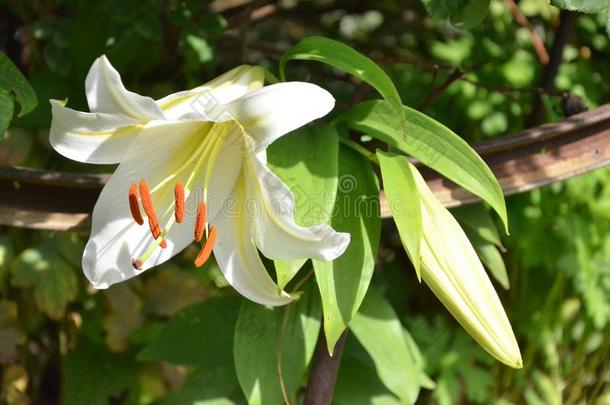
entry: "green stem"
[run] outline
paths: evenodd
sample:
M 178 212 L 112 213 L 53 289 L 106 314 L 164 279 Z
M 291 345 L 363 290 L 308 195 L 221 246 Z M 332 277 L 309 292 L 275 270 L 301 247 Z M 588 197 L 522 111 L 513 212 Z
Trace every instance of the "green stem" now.
M 379 165 L 379 163 L 376 154 L 370 151 L 361 145 L 349 139 L 344 138 L 340 138 L 340 142 L 346 146 L 357 152 L 369 160 L 374 164 Z

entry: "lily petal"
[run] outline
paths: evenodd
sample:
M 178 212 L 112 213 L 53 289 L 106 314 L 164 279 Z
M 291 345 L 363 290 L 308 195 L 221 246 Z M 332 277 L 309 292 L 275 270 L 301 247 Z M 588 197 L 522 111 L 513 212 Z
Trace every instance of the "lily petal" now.
M 102 55 L 94 61 L 86 78 L 85 85 L 87 100 L 91 112 L 96 112 L 114 114 L 123 114 L 127 116 L 141 120 L 164 119 L 163 112 L 152 98 L 139 95 L 129 91 L 124 87 L 119 74 L 116 70 L 110 63 L 106 56 Z
M 214 254 L 217 262 L 226 279 L 236 290 L 247 298 L 262 305 L 278 306 L 287 304 L 292 301 L 292 297 L 284 292 L 278 293 L 278 288 L 266 271 L 251 236 L 252 220 L 245 206 L 246 188 L 243 174 L 237 180 L 233 193 L 236 203 L 231 211 L 218 216 L 213 222 L 218 229 L 217 243 L 214 249 Z
M 256 244 L 264 256 L 274 260 L 281 259 L 313 258 L 319 260 L 332 260 L 343 254 L 350 242 L 350 235 L 346 233 L 339 233 L 327 225 L 319 225 L 305 228 L 297 225 L 294 219 L 295 203 L 292 191 L 263 163 L 266 152 L 262 151 L 256 156 L 249 155 L 244 170 L 248 177 L 247 186 L 248 201 L 254 202 L 256 207 L 255 218 L 254 236 Z
M 444 208 L 428 187 L 425 181 L 414 166 L 409 164 L 421 196 L 423 229 L 423 238 L 421 248 L 422 268 L 421 277 L 450 312 L 483 348 L 500 361 L 514 368 L 522 368 L 522 361 L 519 348 L 511 326 L 497 294 L 475 251 L 461 227 L 448 210 Z
M 127 149 L 140 131 L 141 127 L 136 119 L 122 114 L 86 113 L 74 110 L 63 106 L 62 102 L 55 100 L 50 100 L 53 117 L 50 130 L 50 142 L 54 149 L 64 156 L 80 162 L 100 164 L 112 164 L 120 162 Z
M 334 106 L 335 100 L 329 92 L 316 85 L 302 82 L 288 82 L 270 85 L 248 94 L 241 98 L 227 105 L 228 111 L 245 129 L 257 142 L 256 148 L 259 151 L 265 148 L 275 140 L 284 135 L 314 120 L 326 115 Z
M 132 265 L 132 259 L 140 256 L 155 242 L 147 225 L 139 225 L 133 220 L 128 202 L 128 191 L 131 184 L 139 182 L 143 177 L 150 186 L 151 190 L 171 173 L 177 173 L 178 168 L 188 160 L 201 142 L 201 137 L 210 131 L 211 123 L 192 122 L 166 123 L 162 121 L 155 121 L 141 131 L 138 137 L 132 142 L 121 163 L 102 191 L 93 211 L 91 236 L 86 246 L 82 262 L 84 273 L 96 288 L 106 288 L 113 284 L 130 278 L 154 266 L 166 261 L 192 242 L 195 217 L 194 208 L 201 193 L 189 189 L 186 204 L 187 212 L 183 223 L 172 226 L 165 238 L 168 246 L 164 249 L 159 248 L 143 263 L 142 270 L 136 270 Z M 186 170 L 183 175 L 171 179 L 167 188 L 152 193 L 152 200 L 161 228 L 174 216 L 172 205 L 174 199 L 173 184 L 179 179 L 184 185 L 190 171 Z
M 264 83 L 264 70 L 258 66 L 242 65 L 227 72 L 207 83 L 187 91 L 178 92 L 167 96 L 157 101 L 167 119 L 172 120 L 190 116 L 211 118 L 215 115 L 221 116 L 223 111 L 222 106 L 235 100 L 250 92 L 260 89 Z

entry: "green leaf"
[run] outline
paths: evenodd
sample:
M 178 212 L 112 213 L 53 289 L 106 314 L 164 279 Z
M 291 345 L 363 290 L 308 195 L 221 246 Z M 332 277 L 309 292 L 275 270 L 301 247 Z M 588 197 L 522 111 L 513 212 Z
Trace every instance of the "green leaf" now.
M 482 238 L 477 234 L 466 228 L 467 235 L 479 257 L 485 266 L 490 271 L 492 275 L 500 284 L 505 289 L 509 289 L 510 285 L 504 261 L 501 254 L 496 245 Z
M 9 126 L 13 116 L 14 110 L 14 103 L 13 96 L 9 92 L 5 90 L 0 88 L 0 140 L 3 138 Z
M 20 117 L 34 109 L 38 102 L 36 94 L 27 80 L 10 59 L 5 54 L 0 52 L 0 88 L 15 94 L 16 100 L 21 106 L 20 112 L 18 116 Z
M 452 23 L 461 28 L 470 29 L 480 24 L 489 12 L 490 0 L 422 0 L 428 12 L 433 18 L 450 20 Z
M 14 250 L 10 234 L 6 234 L 4 235 L 0 235 L 0 290 L 3 290 L 5 285 L 6 279 L 9 272 L 14 255 Z
M 62 402 L 71 405 L 105 405 L 113 402 L 110 398 L 117 398 L 122 396 L 134 387 L 134 383 L 137 379 L 138 364 L 129 355 L 109 353 L 103 345 L 94 344 L 83 338 L 76 349 L 65 356 L 62 360 L 61 368 L 62 372 Z
M 411 108 L 404 106 L 404 121 L 396 116 L 392 108 L 387 102 L 380 100 L 372 100 L 357 104 L 338 118 L 345 122 L 349 127 L 381 140 L 416 158 L 429 167 L 488 202 L 496 211 L 502 220 L 508 233 L 508 225 L 505 201 L 501 188 L 489 167 L 467 143 L 452 131 L 437 121 Z M 408 135 L 406 139 L 402 138 L 403 128 Z
M 321 124 L 302 128 L 277 140 L 267 150 L 267 157 L 269 166 L 286 184 L 292 190 L 295 200 L 295 220 L 297 224 L 307 227 L 316 225 L 329 223 L 336 197 L 338 165 L 338 150 L 339 140 L 335 129 L 329 125 Z M 275 260 L 278 287 L 282 291 L 306 261 L 306 258 L 297 260 Z
M 369 161 L 350 149 L 341 147 L 339 155 L 339 184 L 337 198 L 331 225 L 337 232 L 348 232 L 351 236 L 351 242 L 343 255 L 333 261 L 325 262 L 313 260 L 316 278 L 321 295 L 324 318 L 324 327 L 329 353 L 333 351 L 336 342 L 360 306 L 368 288 L 373 273 L 380 235 L 379 190 L 378 183 Z
M 402 405 L 403 403 L 386 388 L 377 376 L 374 365 L 362 360 L 348 351 L 350 345 L 348 345 L 342 359 L 336 386 L 333 397 L 333 404 L 338 405 Z
M 586 13 L 595 13 L 603 11 L 610 9 L 610 0 L 551 0 L 551 4 L 557 7 L 564 9 L 579 11 Z
M 161 400 L 158 405 L 234 405 L 246 403 L 238 383 L 235 372 L 233 361 L 226 363 L 203 367 L 191 374 L 177 390 Z
M 487 209 L 481 204 L 471 204 L 451 209 L 451 212 L 454 216 L 464 227 L 469 229 L 484 240 L 502 248 L 502 243 L 496 227 Z
M 172 317 L 167 325 L 152 343 L 139 353 L 138 358 L 146 360 L 161 360 L 176 364 L 209 366 L 231 362 L 232 358 L 233 336 L 238 313 L 240 300 L 234 297 L 217 297 L 185 308 Z
M 311 359 L 320 329 L 320 315 L 319 296 L 311 283 L 298 301 L 285 307 L 267 308 L 246 300 L 242 304 L 236 327 L 233 352 L 238 380 L 250 405 L 262 404 L 266 405 L 283 404 L 282 384 L 278 376 L 281 375 L 286 394 L 292 403 L 296 403 L 295 399 L 298 386 Z
M 0 364 L 15 363 L 19 358 L 19 349 L 18 345 L 26 343 L 26 336 L 21 329 L 19 323 L 19 308 L 17 303 L 9 300 L 0 300 Z
M 37 306 L 51 318 L 57 320 L 63 317 L 67 304 L 76 298 L 78 291 L 78 281 L 74 268 L 60 253 L 60 246 L 64 243 L 71 244 L 74 252 L 82 252 L 82 246 L 73 235 L 59 237 L 49 240 L 38 246 L 24 250 L 12 264 L 12 284 L 18 287 L 32 288 Z
M 388 75 L 371 59 L 343 43 L 320 36 L 311 36 L 305 38 L 284 53 L 280 61 L 279 69 L 281 78 L 285 81 L 285 64 L 291 60 L 309 60 L 321 62 L 334 67 L 350 74 L 371 85 L 393 106 L 395 111 L 400 115 L 401 98 L 396 88 Z
M 378 149 L 377 154 L 381 170 L 386 200 L 398 229 L 403 246 L 413 264 L 419 280 L 421 281 L 420 266 L 420 244 L 422 237 L 422 221 L 419 194 L 412 173 L 404 156 L 385 153 Z
M 402 403 L 415 403 L 420 392 L 422 370 L 417 368 L 417 360 L 413 357 L 404 335 L 402 326 L 393 308 L 374 288 L 370 288 L 364 301 L 358 313 L 354 316 L 350 324 L 350 329 L 368 353 L 374 362 L 377 374 L 386 387 L 400 399 Z

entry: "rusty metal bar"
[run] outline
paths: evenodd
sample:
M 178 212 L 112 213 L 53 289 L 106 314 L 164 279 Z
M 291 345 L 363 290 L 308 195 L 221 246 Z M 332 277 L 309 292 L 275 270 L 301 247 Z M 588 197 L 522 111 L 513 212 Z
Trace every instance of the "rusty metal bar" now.
M 560 123 L 548 124 L 481 143 L 474 147 L 489 165 L 498 179 L 506 195 L 513 194 L 526 191 L 588 172 L 610 163 L 610 103 L 592 111 L 571 117 Z M 90 224 L 90 214 L 101 189 L 110 176 L 64 173 L 3 166 L 0 170 L 0 225 L 51 230 L 88 232 Z M 430 187 L 445 206 L 452 207 L 477 201 L 477 197 L 430 170 L 421 168 Z M 382 192 L 382 217 L 390 217 Z

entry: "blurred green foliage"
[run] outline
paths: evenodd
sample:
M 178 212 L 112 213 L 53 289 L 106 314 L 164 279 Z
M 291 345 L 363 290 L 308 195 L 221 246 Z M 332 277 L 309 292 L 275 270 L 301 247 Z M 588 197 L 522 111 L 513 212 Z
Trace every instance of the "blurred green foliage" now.
M 105 53 L 121 73 L 129 89 L 155 97 L 199 84 L 241 61 L 275 67 L 282 52 L 308 34 L 320 34 L 347 42 L 381 63 L 397 87 L 404 103 L 432 115 L 471 143 L 528 127 L 533 122 L 562 120 L 559 97 L 544 96 L 545 117 L 532 117 L 537 94 L 519 89 L 538 87 L 543 72 L 526 29 L 518 25 L 502 1 L 383 1 L 371 3 L 342 0 L 254 2 L 253 6 L 226 6 L 230 2 L 183 0 L 152 1 L 4 0 L 0 2 L 0 49 L 26 75 L 39 100 L 38 106 L 28 115 L 14 114 L 29 109 L 23 90 L 0 83 L 1 115 L 18 115 L 0 142 L 0 164 L 77 171 L 110 171 L 108 167 L 84 166 L 59 157 L 48 145 L 49 98 L 68 99 L 74 108 L 85 109 L 84 78 L 94 58 Z M 91 291 L 80 272 L 80 257 L 85 236 L 3 228 L 0 232 L 0 403 L 18 404 L 39 403 L 91 404 L 120 403 L 244 403 L 230 351 L 240 310 L 236 299 L 213 262 L 200 271 L 193 270 L 189 259 L 197 253 L 189 249 L 175 261 L 106 291 Z M 525 368 L 515 372 L 493 361 L 446 313 L 427 288 L 420 288 L 395 230 L 385 227 L 372 284 L 391 302 L 394 311 L 416 344 L 414 353 L 437 388 L 420 392 L 420 403 L 610 404 L 610 171 L 604 168 L 591 174 L 507 199 L 512 236 L 501 235 L 501 244 L 488 241 L 505 260 L 511 290 L 499 291 L 521 345 Z M 590 109 L 608 101 L 610 93 L 610 44 L 606 28 L 608 7 L 600 7 L 597 14 L 579 16 L 556 80 L 556 87 L 582 97 Z M 363 347 L 368 343 L 349 337 L 337 388 L 335 403 L 398 403 Z M 342 107 L 371 96 L 371 88 L 323 66 L 291 61 L 289 77 L 320 82 L 334 94 Z M 544 0 L 522 0 L 519 5 L 549 49 L 558 26 L 559 11 Z M 274 11 L 248 21 L 247 11 L 272 5 Z M 439 93 L 435 92 L 458 68 L 464 74 Z

